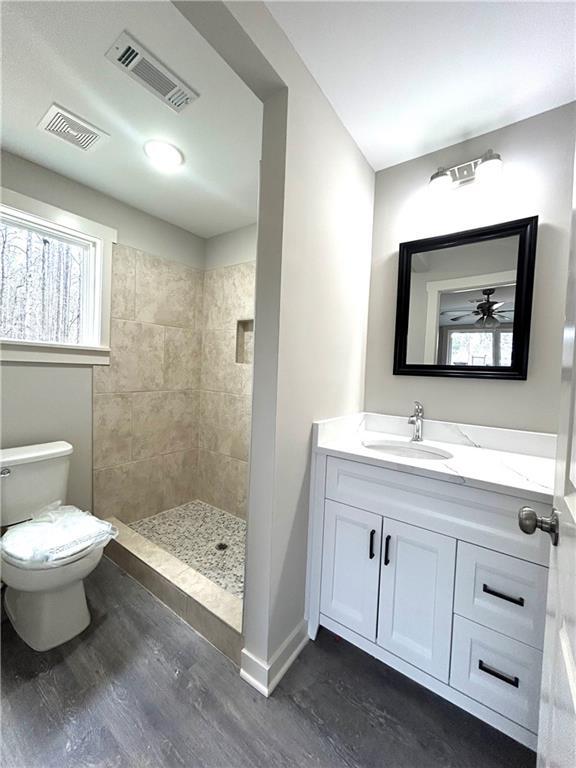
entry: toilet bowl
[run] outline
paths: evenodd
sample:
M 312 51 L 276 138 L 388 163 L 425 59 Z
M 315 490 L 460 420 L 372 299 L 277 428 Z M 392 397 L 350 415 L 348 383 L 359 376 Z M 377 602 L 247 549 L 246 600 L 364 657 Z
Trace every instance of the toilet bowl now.
M 6 586 L 4 602 L 7 615 L 18 635 L 35 651 L 46 651 L 68 641 L 83 631 L 90 624 L 90 615 L 86 601 L 83 579 L 93 571 L 101 559 L 103 547 L 97 547 L 86 554 L 67 559 L 66 563 L 45 567 L 19 567 L 2 556 L 2 581 Z
M 21 545 L 30 537 L 26 534 L 36 524 L 29 521 L 40 509 L 65 501 L 69 463 L 73 448 L 66 441 L 0 450 L 0 484 L 2 525 L 9 528 L 2 540 L 1 565 L 1 580 L 6 587 L 4 602 L 7 615 L 16 632 L 35 651 L 45 651 L 66 642 L 83 631 L 91 623 L 82 580 L 93 571 L 101 560 L 104 544 L 96 535 L 93 541 L 79 541 L 75 548 L 75 542 L 64 541 L 61 557 L 58 551 L 60 542 L 56 534 L 56 548 L 52 537 L 49 562 L 36 550 L 24 555 L 8 545 L 9 535 Z M 61 519 L 66 518 L 66 512 L 61 512 Z

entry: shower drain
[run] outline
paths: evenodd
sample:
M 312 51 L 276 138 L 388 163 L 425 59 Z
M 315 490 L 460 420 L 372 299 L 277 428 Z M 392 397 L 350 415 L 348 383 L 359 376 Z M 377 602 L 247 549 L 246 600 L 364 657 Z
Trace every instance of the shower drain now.
M 229 545 L 223 542 L 220 542 L 216 544 L 216 550 L 222 551 L 227 549 Z

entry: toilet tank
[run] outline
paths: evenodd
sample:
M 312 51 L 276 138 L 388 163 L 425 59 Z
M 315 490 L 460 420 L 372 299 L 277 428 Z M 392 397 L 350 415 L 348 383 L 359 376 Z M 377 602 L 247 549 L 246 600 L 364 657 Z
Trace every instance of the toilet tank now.
M 73 445 L 63 441 L 39 444 L 0 450 L 0 521 L 2 526 L 8 526 L 31 518 L 33 514 L 52 502 L 60 501 L 65 504 L 67 491 L 70 457 L 73 451 Z

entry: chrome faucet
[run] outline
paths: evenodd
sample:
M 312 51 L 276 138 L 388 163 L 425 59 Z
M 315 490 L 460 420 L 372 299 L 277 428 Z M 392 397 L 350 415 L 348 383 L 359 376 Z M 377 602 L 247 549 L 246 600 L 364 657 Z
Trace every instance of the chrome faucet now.
M 411 441 L 420 442 L 423 440 L 423 425 L 424 409 L 422 403 L 418 401 L 415 401 L 415 406 L 413 414 L 408 419 L 408 423 L 414 426 L 414 432 Z

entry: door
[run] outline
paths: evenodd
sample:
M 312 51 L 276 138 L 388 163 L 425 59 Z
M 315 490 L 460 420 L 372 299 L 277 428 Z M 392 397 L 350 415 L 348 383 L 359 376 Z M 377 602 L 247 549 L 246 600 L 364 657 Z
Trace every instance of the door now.
M 414 526 L 385 518 L 383 529 L 382 563 L 380 585 L 380 601 L 377 642 L 382 647 L 442 681 L 448 683 L 456 549 L 456 540 L 446 536 Z
M 321 613 L 370 640 L 375 641 L 377 616 L 382 518 L 378 515 L 328 500 L 325 504 L 321 591 Z
M 538 768 L 573 768 L 576 764 L 576 481 L 575 388 L 574 342 L 576 313 L 576 171 L 575 179 L 568 286 L 563 354 L 561 399 L 554 501 L 558 517 L 559 531 L 558 546 L 552 546 L 549 573 L 538 745 Z M 536 535 L 547 535 L 538 530 Z

